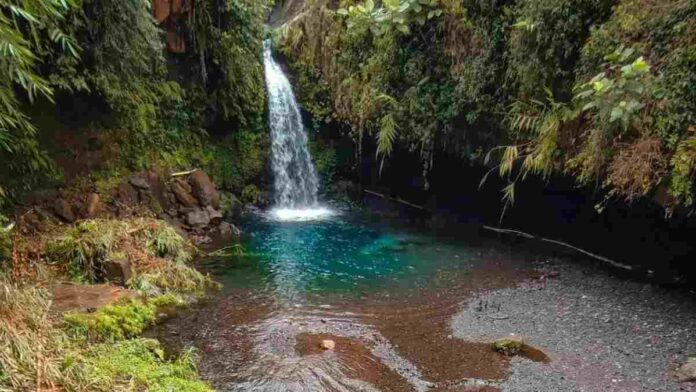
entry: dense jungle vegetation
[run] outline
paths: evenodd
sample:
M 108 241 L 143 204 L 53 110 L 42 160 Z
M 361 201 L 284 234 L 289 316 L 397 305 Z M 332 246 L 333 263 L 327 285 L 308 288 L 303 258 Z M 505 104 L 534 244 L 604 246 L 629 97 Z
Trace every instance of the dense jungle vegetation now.
M 93 194 L 106 205 L 121 184 L 141 180 L 149 171 L 164 171 L 170 184 L 191 187 L 174 179 L 172 172 L 196 173 L 194 167 L 206 171 L 229 202 L 235 194 L 244 205 L 267 202 L 269 139 L 262 53 L 264 39 L 271 37 L 290 69 L 299 100 L 313 120 L 312 155 L 325 183 L 355 169 L 363 150 L 376 151 L 379 172 L 390 173 L 390 157 L 399 149 L 420 162 L 424 186 L 440 154 L 490 169 L 484 179 L 456 178 L 452 181 L 483 181 L 493 175 L 504 178 L 503 201 L 514 202 L 516 185 L 527 177 L 571 176 L 579 185 L 601 189 L 603 201 L 653 199 L 669 213 L 691 214 L 696 200 L 696 2 L 689 0 L 306 0 L 281 17 L 282 26 L 271 30 L 265 25 L 273 3 L 257 0 L 0 0 L 0 390 L 133 391 L 210 391 L 211 387 L 199 379 L 194 350 L 167 357 L 158 341 L 141 337 L 143 331 L 157 321 L 161 309 L 190 304 L 218 285 L 188 264 L 198 252 L 193 240 L 204 236 L 197 226 L 183 235 L 169 224 L 160 204 L 141 215 L 119 214 L 118 205 L 104 215 L 81 212 L 79 219 L 63 219 L 30 198 L 45 191 L 49 200 L 80 199 L 82 211 Z M 67 281 L 82 288 L 109 281 L 102 270 L 111 262 L 128 262 L 129 274 L 119 284 L 134 297 L 87 311 L 53 312 L 49 284 Z M 316 135 L 328 131 L 352 138 L 353 147 L 336 149 Z M 184 217 L 186 208 L 211 208 L 221 224 L 224 200 L 215 206 L 196 201 L 173 212 Z M 128 184 L 139 203 L 143 192 Z
M 188 264 L 198 251 L 193 241 L 157 217 L 157 209 L 126 216 L 91 214 L 74 225 L 74 219 L 62 220 L 48 212 L 41 216 L 39 202 L 28 199 L 46 193 L 44 208 L 53 200 L 61 200 L 67 206 L 93 192 L 97 204 L 107 204 L 132 173 L 169 172 L 198 168 L 206 170 L 222 190 L 258 201 L 265 170 L 268 140 L 265 121 L 265 97 L 262 50 L 268 4 L 254 0 L 166 2 L 166 13 L 152 0 L 0 0 L 0 279 L 0 391 L 51 390 L 82 391 L 209 391 L 211 386 L 199 380 L 195 351 L 166 354 L 158 341 L 141 337 L 142 332 L 160 318 L 162 309 L 187 305 L 218 285 Z M 56 309 L 56 291 L 64 286 L 99 297 L 122 292 L 96 309 Z M 120 284 L 104 276 L 111 263 L 119 263 Z M 124 287 L 95 285 L 110 281 Z M 38 226 L 26 225 L 27 213 Z
M 0 114 L 0 202 L 7 204 L 38 185 L 59 183 L 63 174 L 54 161 L 64 152 L 54 148 L 56 138 L 89 139 L 100 147 L 104 145 L 112 150 L 104 159 L 103 166 L 90 174 L 108 187 L 109 179 L 126 171 L 146 169 L 158 165 L 187 168 L 204 167 L 226 187 L 242 186 L 263 173 L 266 139 L 264 116 L 265 98 L 261 52 L 267 6 L 264 1 L 196 1 L 191 12 L 172 22 L 176 40 L 184 41 L 184 52 L 166 50 L 165 30 L 153 19 L 152 2 L 143 0 L 114 1 L 74 0 L 9 0 L 0 2 L 0 52 L 1 58 Z M 37 123 L 41 110 L 49 112 L 49 125 Z
M 275 38 L 297 76 L 301 101 L 318 122 L 343 129 L 362 148 L 366 140 L 373 140 L 382 166 L 395 148 L 409 149 L 421 160 L 427 188 L 427 175 L 437 154 L 447 153 L 476 164 L 488 165 L 492 172 L 508 179 L 502 198 L 512 203 L 516 183 L 529 175 L 546 177 L 556 174 L 572 175 L 580 185 L 601 187 L 606 199 L 618 198 L 630 201 L 650 196 L 669 211 L 690 209 L 694 202 L 693 174 L 696 163 L 696 30 L 696 3 L 684 0 L 552 0 L 487 1 L 471 0 L 403 0 L 326 2 L 311 0 L 300 14 L 279 31 Z

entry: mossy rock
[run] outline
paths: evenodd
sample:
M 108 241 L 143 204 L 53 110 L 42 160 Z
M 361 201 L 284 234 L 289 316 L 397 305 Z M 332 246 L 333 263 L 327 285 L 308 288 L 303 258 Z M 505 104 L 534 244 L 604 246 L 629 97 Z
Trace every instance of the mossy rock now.
M 495 351 L 507 356 L 514 356 L 520 354 L 523 348 L 523 342 L 520 340 L 507 338 L 503 338 L 496 341 L 492 344 L 492 347 Z

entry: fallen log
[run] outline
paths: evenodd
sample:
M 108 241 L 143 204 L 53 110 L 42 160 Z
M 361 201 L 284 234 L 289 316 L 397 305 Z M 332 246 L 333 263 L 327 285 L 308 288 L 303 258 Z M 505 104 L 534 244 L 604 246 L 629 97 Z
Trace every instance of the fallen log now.
M 483 225 L 482 227 L 487 230 L 502 233 L 518 235 L 530 239 L 534 239 L 566 247 L 596 259 L 607 263 L 617 268 L 628 270 L 633 270 L 632 266 L 617 262 L 603 256 L 585 250 L 564 242 L 552 239 L 546 238 L 523 232 L 518 230 L 497 228 L 491 226 Z

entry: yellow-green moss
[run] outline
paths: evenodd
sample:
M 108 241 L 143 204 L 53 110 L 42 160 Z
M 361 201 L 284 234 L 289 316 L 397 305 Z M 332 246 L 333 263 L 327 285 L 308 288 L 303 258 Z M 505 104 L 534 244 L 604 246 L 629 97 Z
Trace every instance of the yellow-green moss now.
M 523 347 L 523 343 L 519 340 L 511 339 L 503 338 L 505 339 L 500 339 L 496 341 L 492 344 L 493 349 L 498 352 L 505 355 L 512 356 L 516 355 L 520 353 Z
M 198 379 L 195 352 L 191 350 L 185 351 L 176 359 L 169 361 L 164 358 L 164 352 L 157 340 L 147 339 L 136 339 L 117 343 L 113 345 L 101 344 L 89 349 L 86 353 L 84 363 L 79 365 L 84 367 L 90 379 L 94 379 L 98 390 L 123 390 L 133 391 L 166 392 L 175 391 L 198 392 L 213 391 L 211 387 Z

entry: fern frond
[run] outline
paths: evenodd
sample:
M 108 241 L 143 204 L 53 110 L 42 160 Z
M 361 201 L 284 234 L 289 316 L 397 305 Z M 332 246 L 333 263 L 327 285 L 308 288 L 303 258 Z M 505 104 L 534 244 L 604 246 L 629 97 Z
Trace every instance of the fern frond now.
M 397 127 L 396 122 L 392 113 L 390 113 L 383 116 L 380 120 L 380 129 L 377 135 L 377 145 L 376 156 L 382 158 L 380 166 L 380 171 L 381 173 L 385 158 L 391 155 L 397 135 Z

